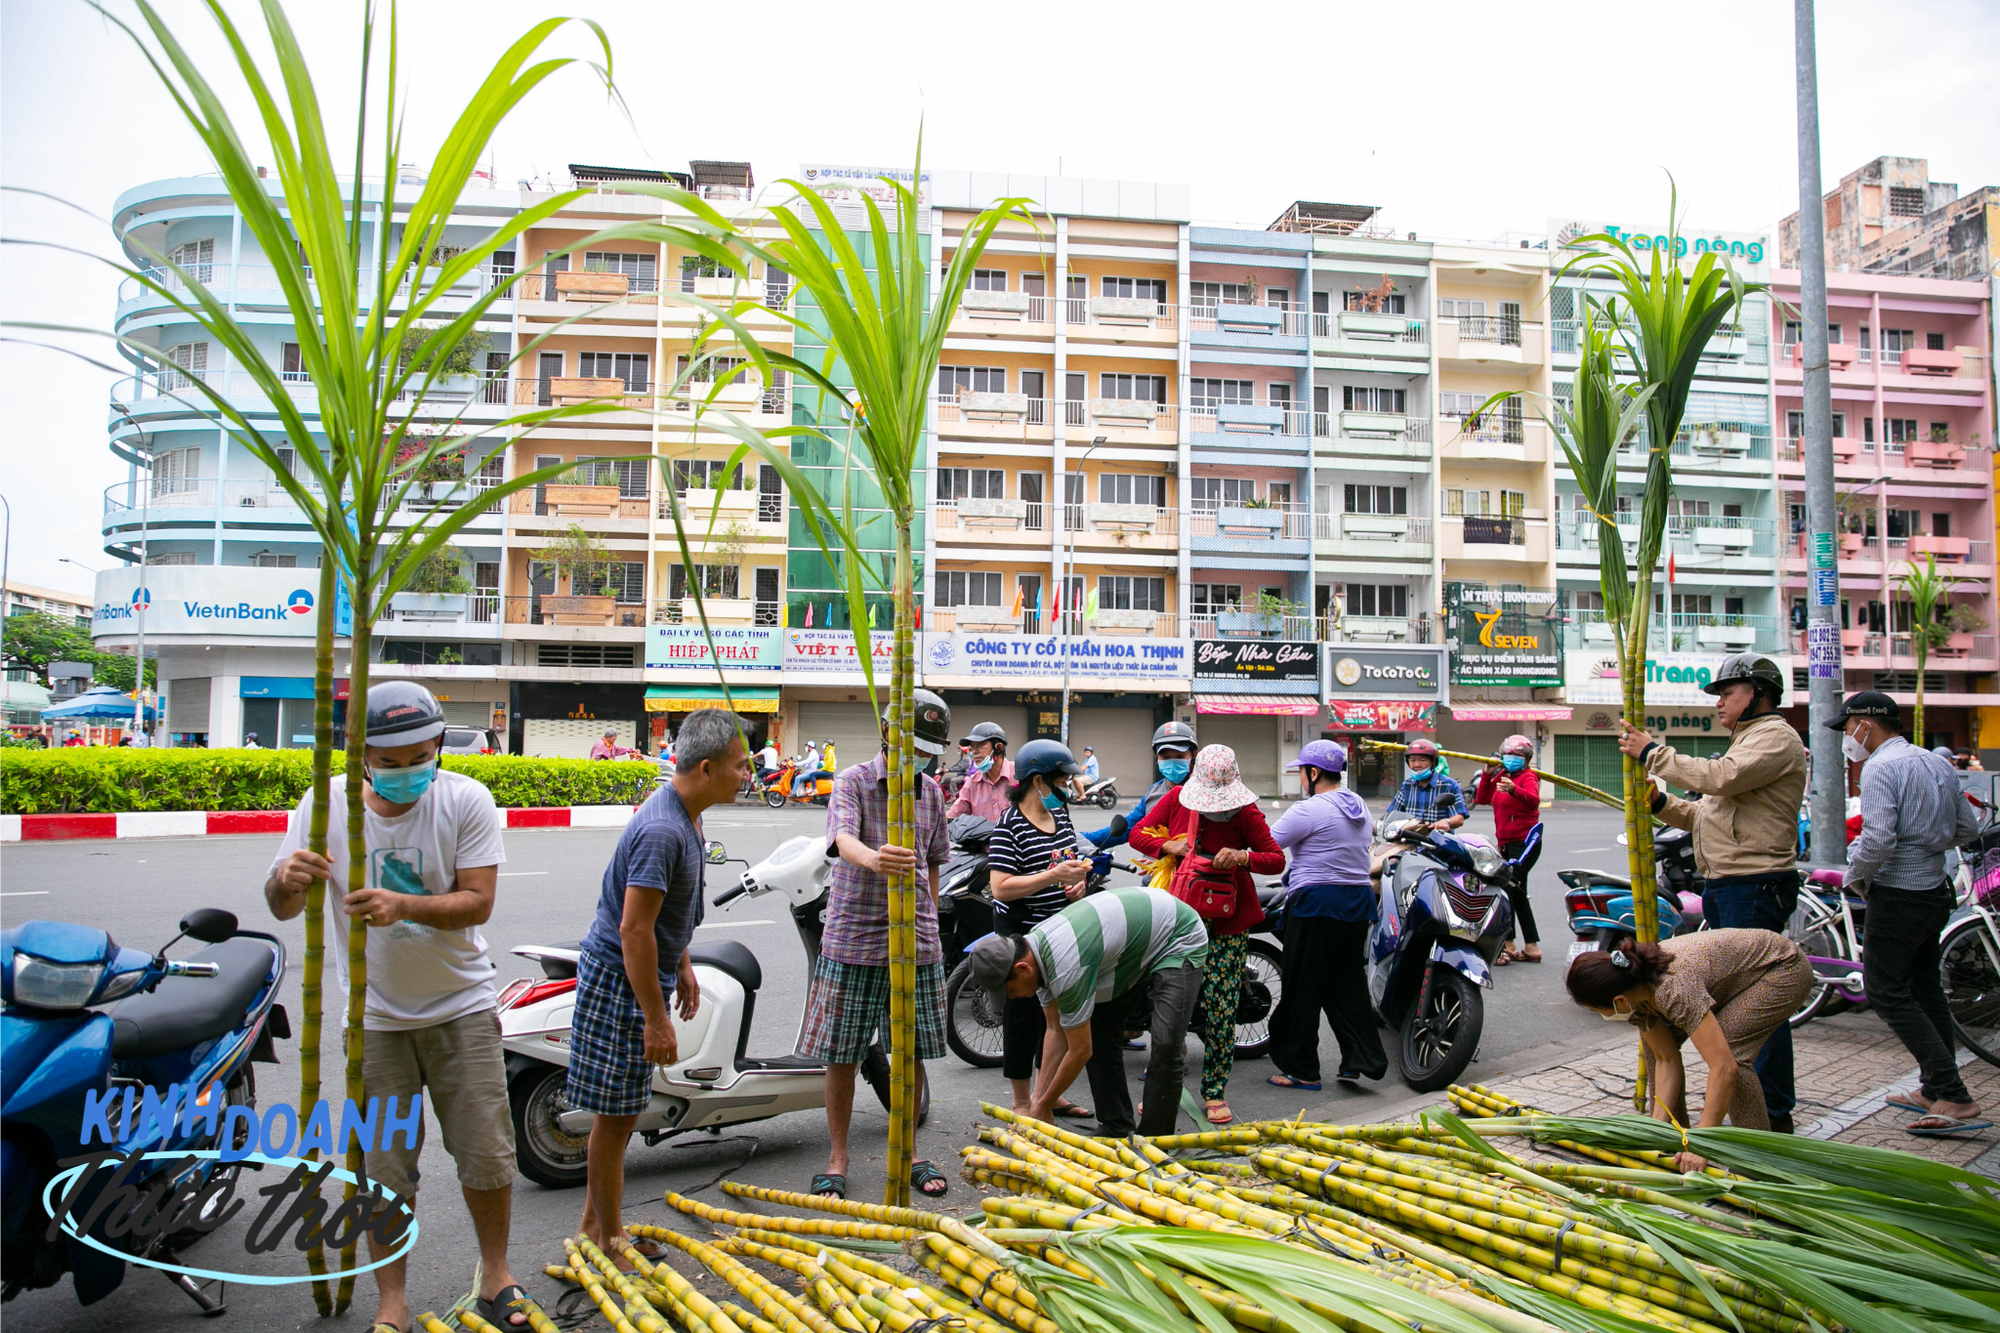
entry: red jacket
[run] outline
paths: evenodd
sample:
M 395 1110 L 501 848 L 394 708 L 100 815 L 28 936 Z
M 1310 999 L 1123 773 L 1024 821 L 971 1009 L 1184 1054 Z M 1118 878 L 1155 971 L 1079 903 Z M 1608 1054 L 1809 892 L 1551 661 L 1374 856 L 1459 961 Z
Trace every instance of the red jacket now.
M 1532 769 L 1524 768 L 1521 772 L 1509 775 L 1489 768 L 1481 770 L 1475 781 L 1473 804 L 1491 804 L 1494 810 L 1497 838 L 1503 843 L 1523 840 L 1539 821 L 1539 780 Z M 1501 776 L 1512 777 L 1514 790 L 1510 792 L 1499 790 L 1498 781 Z
M 1128 836 L 1131 847 L 1148 857 L 1160 857 L 1163 842 L 1192 835 L 1191 846 L 1206 856 L 1229 847 L 1251 851 L 1249 866 L 1235 869 L 1232 875 L 1237 889 L 1237 907 L 1231 917 L 1204 921 L 1210 936 L 1227 936 L 1245 933 L 1264 920 L 1251 874 L 1275 875 L 1283 872 L 1287 859 L 1270 834 L 1266 818 L 1255 804 L 1244 808 L 1225 823 L 1212 822 L 1180 806 L 1178 785 L 1147 810 L 1142 821 L 1147 828 L 1164 825 L 1170 833 L 1164 838 L 1133 827 Z

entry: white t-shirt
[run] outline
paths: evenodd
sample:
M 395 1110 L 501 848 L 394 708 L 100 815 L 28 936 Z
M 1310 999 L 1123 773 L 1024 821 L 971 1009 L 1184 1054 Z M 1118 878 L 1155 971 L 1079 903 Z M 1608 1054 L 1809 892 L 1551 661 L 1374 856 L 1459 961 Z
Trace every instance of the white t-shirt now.
M 460 773 L 441 769 L 423 796 L 407 813 L 388 819 L 369 809 L 364 820 L 370 867 L 363 886 L 436 896 L 452 890 L 458 870 L 503 864 L 502 821 L 489 788 Z M 407 1030 L 437 1025 L 495 1005 L 494 966 L 477 927 L 445 931 L 403 919 L 388 927 L 368 929 L 365 1030 Z M 325 951 L 334 962 L 338 983 L 328 1006 L 345 1014 L 347 857 L 345 775 L 331 779 L 328 859 L 333 866 Z M 293 814 L 271 870 L 307 844 L 312 798 L 308 791 Z

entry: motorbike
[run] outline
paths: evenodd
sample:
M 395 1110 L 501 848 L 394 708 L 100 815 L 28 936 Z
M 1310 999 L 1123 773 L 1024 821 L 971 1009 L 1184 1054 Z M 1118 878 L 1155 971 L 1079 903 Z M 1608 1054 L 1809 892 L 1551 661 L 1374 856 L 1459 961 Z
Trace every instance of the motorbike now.
M 1366 961 L 1371 999 L 1382 1024 L 1399 1033 L 1398 1059 L 1405 1084 L 1420 1093 L 1439 1090 L 1457 1079 L 1477 1053 L 1484 1022 L 1482 989 L 1492 985 L 1492 964 L 1512 933 L 1513 913 L 1506 889 L 1512 875 L 1526 875 L 1540 854 L 1541 827 L 1531 830 L 1521 856 L 1510 863 L 1483 835 L 1425 832 L 1417 819 L 1389 819 L 1377 831 L 1381 841 L 1374 858 L 1379 878 L 1379 916 L 1370 929 Z
M 54 1285 L 68 1272 L 80 1304 L 90 1305 L 121 1286 L 128 1265 L 120 1254 L 165 1264 L 205 1233 L 197 1226 L 144 1238 L 107 1235 L 113 1208 L 93 1223 L 88 1234 L 116 1253 L 107 1253 L 67 1234 L 49 1242 L 43 1197 L 62 1160 L 79 1155 L 87 1096 L 136 1095 L 106 1115 L 120 1153 L 195 1152 L 220 1148 L 230 1106 L 256 1107 L 255 1063 L 277 1063 L 275 1042 L 291 1037 L 286 1011 L 275 1000 L 287 966 L 285 946 L 273 935 L 239 929 L 233 913 L 201 908 L 181 919 L 178 934 L 155 953 L 120 946 L 102 929 L 36 919 L 0 933 L 0 1116 L 6 1128 L 0 1142 L 0 1268 L 5 1270 L 0 1300 Z M 126 1179 L 140 1198 L 242 1171 L 248 1163 L 146 1160 Z M 204 1111 L 164 1125 L 144 1113 L 139 1095 L 164 1093 L 175 1084 L 203 1090 L 196 1105 L 206 1108 L 218 1094 L 222 1104 L 213 1120 Z M 208 1316 L 227 1309 L 222 1286 L 160 1270 Z M 85 1215 L 112 1174 L 101 1171 L 70 1205 L 72 1214 Z M 169 959 L 165 952 L 184 937 L 206 944 L 189 959 Z M 225 1206 L 227 1195 L 217 1190 L 211 1209 Z
M 1569 961 L 1586 952 L 1610 948 L 1617 937 L 1634 929 L 1634 902 L 1629 877 L 1593 869 L 1573 868 L 1556 872 L 1565 886 L 1565 911 L 1575 938 L 1568 951 Z M 1656 832 L 1655 849 L 1661 938 L 1669 938 L 1703 929 L 1702 884 L 1695 864 L 1691 834 L 1681 829 L 1663 829 Z
M 754 952 L 736 940 L 692 943 L 688 951 L 700 989 L 700 1005 L 688 1023 L 671 1011 L 679 1058 L 653 1070 L 651 1098 L 635 1127 L 647 1147 L 696 1130 L 719 1134 L 723 1128 L 824 1106 L 825 1063 L 792 1054 L 766 1057 L 745 1056 L 762 970 Z M 585 1156 L 592 1113 L 571 1108 L 564 1097 L 575 998 L 578 944 L 517 946 L 513 952 L 540 965 L 542 978 L 514 980 L 500 994 L 499 1007 L 519 1170 L 530 1179 L 550 1188 L 573 1188 L 586 1182 Z M 729 857 L 719 841 L 706 844 L 707 865 L 745 864 L 741 877 L 711 900 L 718 907 L 745 896 L 779 895 L 786 901 L 805 951 L 808 975 L 819 956 L 829 872 L 825 838 L 807 835 L 787 840 L 757 866 Z M 886 1109 L 890 1103 L 888 1061 L 879 1044 L 871 1047 L 859 1070 Z M 918 1111 L 919 1124 L 928 1118 L 929 1086 L 926 1080 Z
M 798 759 L 787 759 L 773 777 L 762 785 L 761 796 L 767 807 L 778 809 L 790 804 L 825 807 L 829 804 L 833 783 L 831 776 L 817 779 L 811 795 L 799 796 L 793 794 L 795 780 L 798 775 Z
M 1077 798 L 1077 803 L 1096 806 L 1103 809 L 1111 809 L 1117 804 L 1119 797 L 1115 785 L 1117 779 L 1113 776 L 1106 776 L 1087 786 L 1082 795 Z

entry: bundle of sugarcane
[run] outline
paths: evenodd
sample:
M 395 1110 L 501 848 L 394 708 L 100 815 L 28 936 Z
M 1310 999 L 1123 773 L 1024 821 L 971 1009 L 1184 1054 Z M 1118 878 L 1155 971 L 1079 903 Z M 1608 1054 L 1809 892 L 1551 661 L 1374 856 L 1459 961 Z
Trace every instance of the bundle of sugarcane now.
M 1682 1131 L 1639 1118 L 1581 1119 L 1541 1116 L 1475 1085 L 1454 1090 L 1454 1101 L 1478 1120 L 1436 1111 L 1418 1122 L 1350 1126 L 1289 1120 L 1156 1139 L 1100 1140 L 990 1106 L 976 1142 L 962 1149 L 964 1178 L 992 1190 L 976 1220 L 725 1183 L 728 1195 L 783 1212 L 748 1212 L 667 1195 L 680 1213 L 730 1234 L 710 1243 L 668 1228 L 634 1227 L 633 1234 L 670 1244 L 728 1285 L 735 1299 L 710 1302 L 671 1267 L 624 1249 L 629 1275 L 594 1247 L 573 1243 L 551 1274 L 579 1285 L 620 1332 L 680 1326 L 698 1333 L 882 1333 L 952 1327 L 975 1333 L 1078 1333 L 1139 1329 L 1322 1333 L 1421 1327 L 1472 1333 L 1671 1329 L 1692 1333 L 1753 1333 L 2000 1328 L 2000 1207 L 1991 1182 L 1908 1156 L 1743 1131 L 1688 1131 L 1685 1145 L 1719 1163 L 1707 1174 L 1672 1171 Z M 1534 1141 L 1533 1156 L 1509 1155 L 1487 1139 Z M 1547 1160 L 1562 1145 L 1585 1160 Z

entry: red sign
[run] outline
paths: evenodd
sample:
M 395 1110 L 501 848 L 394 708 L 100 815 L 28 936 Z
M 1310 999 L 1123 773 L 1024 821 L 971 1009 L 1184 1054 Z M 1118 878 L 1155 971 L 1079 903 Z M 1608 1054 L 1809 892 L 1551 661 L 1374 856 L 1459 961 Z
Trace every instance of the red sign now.
M 1353 731 L 1417 732 L 1435 732 L 1436 703 L 1409 701 L 1357 700 L 1336 700 L 1329 704 L 1329 725 L 1336 728 Z

